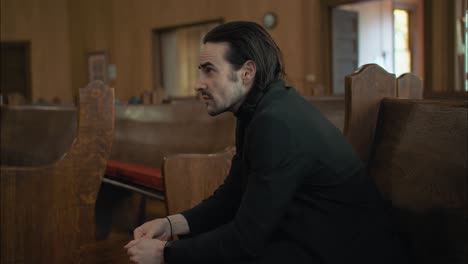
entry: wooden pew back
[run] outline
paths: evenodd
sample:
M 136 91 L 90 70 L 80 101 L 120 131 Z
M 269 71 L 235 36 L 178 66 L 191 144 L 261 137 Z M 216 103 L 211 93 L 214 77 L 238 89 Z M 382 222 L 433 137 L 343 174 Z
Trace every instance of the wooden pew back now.
M 0 164 L 4 166 L 36 166 L 50 164 L 60 159 L 70 147 L 76 137 L 77 121 L 77 115 L 76 108 L 72 107 L 38 106 L 10 106 L 4 105 L 0 107 L 1 114 L 0 123 L 1 134 L 0 135 L 1 157 Z
M 369 64 L 362 67 L 356 72 L 350 75 L 345 77 L 345 120 L 344 133 L 347 138 L 361 159 L 367 164 L 370 154 L 370 149 L 373 139 L 378 116 L 378 112 L 382 98 L 388 97 L 392 98 L 396 97 L 396 84 L 395 75 L 387 72 L 382 68 L 375 64 Z
M 467 103 L 457 103 L 425 102 L 393 99 L 384 99 L 382 103 L 368 172 L 374 179 L 387 200 L 391 201 L 396 222 L 414 263 L 466 263 L 468 259 L 466 254 L 468 231 L 467 215 L 468 211 L 467 200 Z
M 227 113 L 214 117 L 209 116 L 206 111 L 206 107 L 200 101 L 191 101 L 171 104 L 135 106 L 117 106 L 116 111 L 116 131 L 114 143 L 110 159 L 160 168 L 162 164 L 164 156 L 179 153 L 211 153 L 221 151 L 225 148 L 234 144 L 235 119 L 232 114 Z
M 164 156 L 179 153 L 210 153 L 220 151 L 229 146 L 234 145 L 235 118 L 229 113 L 214 117 L 209 116 L 204 105 L 197 101 L 191 101 L 168 104 L 116 106 L 115 111 L 116 133 L 111 154 L 111 159 L 155 167 L 161 167 Z M 0 127 L 2 132 L 0 136 L 1 142 L 1 164 L 11 166 L 36 166 L 49 164 L 61 158 L 70 147 L 76 137 L 77 117 L 76 108 L 70 107 L 40 106 L 1 106 L 1 120 Z
M 1 230 L 0 234 L 1 254 L 1 263 L 95 263 L 99 260 L 98 252 L 90 253 L 96 244 L 95 233 L 95 203 L 111 147 L 114 126 L 113 117 L 114 112 L 113 99 L 113 89 L 103 87 L 102 83 L 93 83 L 88 87 L 80 90 L 80 105 L 77 138 L 65 155 L 54 163 L 37 167 L 1 167 L 0 188 Z M 119 256 L 115 249 L 115 257 Z
M 223 183 L 225 178 L 229 171 L 231 164 L 231 160 L 234 154 L 233 148 L 225 151 L 211 154 L 183 154 L 173 155 L 165 158 L 163 168 L 167 211 L 169 215 L 179 213 L 185 210 L 193 207 L 208 197 Z
M 462 101 L 451 102 L 399 99 L 395 98 L 396 86 L 394 77 L 376 65 L 366 65 L 353 75 L 347 77 L 346 98 L 347 111 L 345 129 L 347 138 L 367 165 L 370 177 L 374 179 L 384 196 L 389 202 L 397 228 L 408 250 L 412 263 L 467 263 L 468 210 L 467 201 L 467 122 L 468 104 Z
M 310 96 L 305 98 L 310 102 L 322 112 L 325 116 L 329 120 L 342 132 L 344 128 L 345 106 L 345 102 L 344 97 L 340 96 Z
M 423 81 L 416 75 L 412 73 L 405 73 L 398 77 L 397 82 L 397 94 L 398 98 L 407 99 L 423 99 Z
M 235 118 L 229 113 L 214 117 L 208 115 L 204 105 L 193 99 L 186 102 L 177 102 L 170 104 L 116 106 L 115 127 L 116 132 L 110 159 L 156 167 L 161 167 L 164 156 L 179 153 L 213 153 L 221 151 L 226 147 L 234 145 Z M 36 166 L 49 164 L 61 158 L 71 145 L 76 136 L 77 117 L 76 108 L 72 107 L 42 106 L 0 106 L 1 118 L 0 127 L 2 131 L 0 136 L 1 142 L 1 164 L 11 166 Z M 344 123 L 344 97 L 308 97 L 307 99 L 326 115 L 329 120 L 342 131 Z

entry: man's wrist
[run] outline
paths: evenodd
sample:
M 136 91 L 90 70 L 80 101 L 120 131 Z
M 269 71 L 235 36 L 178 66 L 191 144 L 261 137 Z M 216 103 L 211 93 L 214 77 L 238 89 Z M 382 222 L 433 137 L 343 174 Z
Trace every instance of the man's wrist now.
M 169 232 L 169 240 L 173 238 L 174 234 L 174 232 L 171 220 L 169 217 L 165 217 L 165 220 L 167 220 L 169 227 L 168 234 Z
M 186 219 L 182 214 L 177 214 L 175 215 L 171 215 L 167 217 L 167 221 L 170 221 L 170 225 L 169 228 L 172 228 L 172 235 L 182 235 L 189 234 L 190 232 L 187 220 Z

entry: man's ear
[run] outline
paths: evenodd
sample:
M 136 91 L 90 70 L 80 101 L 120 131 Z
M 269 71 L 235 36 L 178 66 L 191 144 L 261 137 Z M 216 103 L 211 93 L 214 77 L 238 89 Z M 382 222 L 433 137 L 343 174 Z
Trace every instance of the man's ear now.
M 255 62 L 251 60 L 247 60 L 242 67 L 242 75 L 241 77 L 244 84 L 249 85 L 253 84 L 253 83 L 255 79 L 256 70 L 256 66 Z

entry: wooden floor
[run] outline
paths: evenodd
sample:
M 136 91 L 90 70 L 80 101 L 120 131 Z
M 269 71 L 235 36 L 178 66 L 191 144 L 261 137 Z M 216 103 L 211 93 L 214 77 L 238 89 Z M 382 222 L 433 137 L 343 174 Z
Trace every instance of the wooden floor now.
M 90 256 L 99 256 L 99 259 L 86 259 L 84 263 L 130 263 L 123 246 L 133 238 L 133 230 L 144 222 L 166 216 L 166 210 L 165 203 L 162 201 L 146 197 L 140 194 L 107 184 L 103 183 L 99 193 L 96 205 L 96 210 L 97 236 L 101 241 L 92 245 L 85 246 L 84 251 Z
M 132 234 L 133 229 L 145 222 L 152 219 L 166 216 L 166 210 L 164 202 L 159 200 L 153 199 L 132 191 L 104 183 L 103 182 L 100 189 L 96 205 L 96 221 L 98 225 L 98 237 L 106 238 L 112 232 Z

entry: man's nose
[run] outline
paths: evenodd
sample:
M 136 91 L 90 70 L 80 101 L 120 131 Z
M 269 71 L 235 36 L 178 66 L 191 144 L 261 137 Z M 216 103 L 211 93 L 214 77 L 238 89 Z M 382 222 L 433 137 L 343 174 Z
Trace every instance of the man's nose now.
M 198 79 L 195 84 L 195 91 L 198 92 L 206 88 L 206 85 L 199 79 Z

